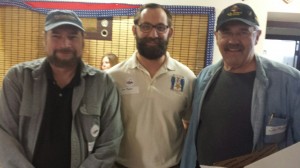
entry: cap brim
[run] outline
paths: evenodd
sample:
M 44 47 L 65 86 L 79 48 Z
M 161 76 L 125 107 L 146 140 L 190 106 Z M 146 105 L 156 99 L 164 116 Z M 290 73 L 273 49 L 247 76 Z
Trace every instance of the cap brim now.
M 218 26 L 217 28 L 216 26 L 216 30 L 217 30 L 223 25 L 226 23 L 230 22 L 231 21 L 240 21 L 250 26 L 256 26 L 258 25 L 254 23 L 244 19 L 238 18 L 231 18 L 226 20 L 225 20 L 221 22 Z
M 65 25 L 69 25 L 74 26 L 82 30 L 82 31 L 86 31 L 80 26 L 78 26 L 78 25 L 71 22 L 61 22 L 53 24 L 52 24 L 45 27 L 45 31 L 48 31 L 60 26 Z

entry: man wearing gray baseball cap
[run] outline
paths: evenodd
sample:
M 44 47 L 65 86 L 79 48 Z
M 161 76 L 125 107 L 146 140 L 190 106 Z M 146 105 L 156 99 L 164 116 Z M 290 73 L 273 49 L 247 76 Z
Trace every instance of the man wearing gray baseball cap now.
M 68 168 L 72 167 L 99 168 L 108 168 L 112 166 L 118 153 L 119 145 L 123 134 L 123 130 L 120 115 L 120 98 L 117 90 L 110 77 L 103 72 L 82 62 L 82 58 L 84 43 L 84 29 L 81 21 L 74 11 L 66 10 L 54 10 L 47 13 L 45 25 L 45 47 L 46 57 L 16 65 L 10 69 L 4 78 L 0 102 L 0 163 L 3 168 L 14 168 L 18 167 L 27 168 Z
M 71 25 L 78 28 L 83 31 L 84 31 L 84 29 L 82 23 L 82 22 L 75 12 L 74 12 L 70 10 L 51 10 L 47 15 L 45 25 L 45 31 L 48 31 L 59 26 L 64 25 Z
M 250 154 L 253 152 L 268 148 L 269 144 L 274 144 L 281 149 L 300 141 L 300 72 L 294 68 L 262 57 L 255 53 L 254 47 L 258 42 L 261 32 L 257 18 L 255 13 L 251 7 L 242 3 L 236 3 L 225 8 L 218 17 L 215 34 L 217 45 L 222 56 L 222 60 L 215 64 L 204 68 L 200 73 L 195 83 L 192 114 L 183 152 L 180 168 L 194 168 L 203 165 L 211 166 L 215 165 L 227 167 L 229 165 L 222 165 L 222 161 Z M 238 167 L 244 167 L 248 159 L 244 159 L 245 162 L 239 163 Z

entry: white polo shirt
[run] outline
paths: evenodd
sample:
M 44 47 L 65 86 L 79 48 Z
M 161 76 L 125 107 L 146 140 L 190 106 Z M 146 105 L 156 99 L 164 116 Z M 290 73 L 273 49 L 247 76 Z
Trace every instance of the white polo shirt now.
M 169 53 L 166 54 L 166 59 L 165 63 L 158 71 L 152 79 L 148 71 L 137 61 L 136 52 L 128 60 L 119 64 L 108 70 L 108 72 L 115 81 L 122 97 L 122 102 L 121 109 L 124 128 L 124 136 L 121 143 L 119 156 L 117 162 L 129 168 L 165 168 L 173 166 L 179 163 L 181 156 L 185 134 L 182 122 L 182 119 L 189 120 L 191 113 L 191 104 L 193 84 L 196 77 L 194 73 L 186 66 L 170 57 Z

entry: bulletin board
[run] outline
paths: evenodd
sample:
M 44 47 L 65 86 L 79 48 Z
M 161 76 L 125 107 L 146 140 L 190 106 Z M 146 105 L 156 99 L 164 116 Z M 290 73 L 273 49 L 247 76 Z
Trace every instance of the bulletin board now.
M 83 3 L 79 2 L 75 3 L 50 2 L 34 1 L 25 1 L 11 0 L 13 1 L 0 2 L 0 79 L 1 87 L 3 78 L 8 69 L 15 64 L 43 57 L 45 57 L 43 41 L 44 41 L 44 25 L 46 13 L 50 10 L 55 9 L 70 9 L 75 11 L 82 20 L 86 33 L 84 53 L 83 60 L 90 65 L 100 68 L 101 57 L 107 53 L 114 53 L 119 57 L 119 61 L 123 61 L 130 57 L 136 49 L 135 43 L 135 39 L 132 33 L 133 20 L 133 16 L 140 5 L 118 4 Z M 165 6 L 173 14 L 173 20 L 174 34 L 169 43 L 168 50 L 173 58 L 188 66 L 196 75 L 206 66 L 212 63 L 215 10 L 213 7 L 193 6 Z

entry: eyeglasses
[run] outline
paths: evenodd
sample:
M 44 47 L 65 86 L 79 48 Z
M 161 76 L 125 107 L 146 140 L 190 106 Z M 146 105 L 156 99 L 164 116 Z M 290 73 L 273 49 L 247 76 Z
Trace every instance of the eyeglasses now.
M 140 29 L 141 31 L 145 33 L 150 33 L 148 32 L 152 31 L 152 30 L 154 27 L 157 32 L 158 33 L 165 33 L 169 27 L 169 26 L 162 24 L 153 25 L 148 23 L 142 23 L 144 24 L 137 25 Z
M 258 31 L 256 30 L 244 30 L 242 31 L 237 32 L 225 31 L 218 31 L 219 35 L 220 33 L 221 38 L 226 39 L 228 39 L 234 37 L 234 36 L 239 38 L 242 39 L 247 38 L 251 35 L 253 34 L 251 33 Z

